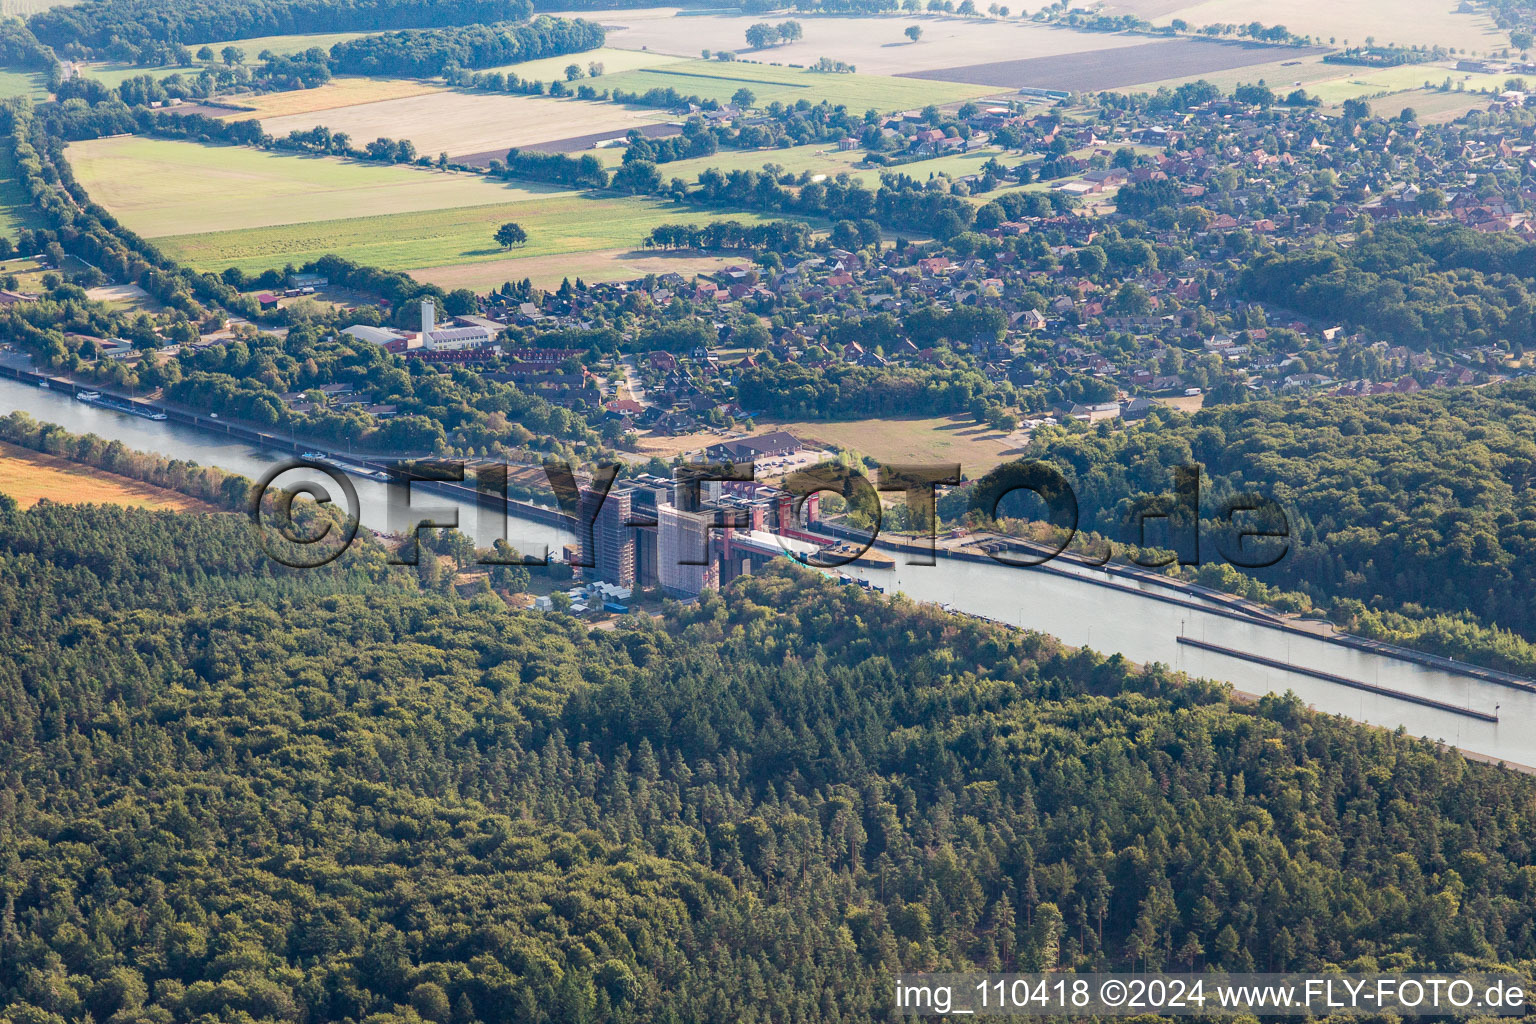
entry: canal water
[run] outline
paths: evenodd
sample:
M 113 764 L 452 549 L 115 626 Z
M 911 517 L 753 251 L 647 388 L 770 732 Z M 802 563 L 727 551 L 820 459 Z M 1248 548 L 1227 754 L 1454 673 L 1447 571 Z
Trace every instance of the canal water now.
M 1065 643 L 1123 655 L 1137 663 L 1161 662 L 1194 675 L 1220 679 L 1249 694 L 1291 691 L 1319 710 L 1449 743 L 1467 751 L 1536 768 L 1536 694 L 1223 616 L 1198 603 L 1174 604 L 1072 578 L 1007 566 L 941 559 L 935 566 L 908 565 L 900 553 L 894 569 L 848 567 L 841 571 L 897 593 L 1057 636 Z M 215 466 L 256 478 L 290 455 L 223 439 L 180 424 L 151 421 L 76 401 L 66 395 L 0 377 L 0 415 L 18 409 L 78 433 L 90 432 L 138 449 Z M 1289 664 L 1419 696 L 1500 718 L 1488 722 L 1181 644 L 1181 636 Z M 508 521 L 508 542 L 527 554 L 571 542 L 570 535 L 547 525 L 514 518 Z M 388 528 L 384 484 L 354 476 L 365 526 L 382 531 Z M 458 508 L 461 528 L 475 535 L 479 510 L 441 495 L 424 493 L 413 496 L 412 508 Z M 284 475 L 284 485 L 301 477 Z
M 294 460 L 293 452 L 259 448 L 249 443 L 168 421 L 155 421 L 82 402 L 65 393 L 0 376 L 0 416 L 19 409 L 42 421 L 55 423 L 77 434 L 93 433 L 107 440 L 117 440 L 131 448 L 216 467 L 259 480 L 276 465 Z M 443 521 L 437 510 L 455 510 L 460 528 L 488 546 L 495 534 L 481 535 L 478 509 L 473 504 L 428 491 L 413 491 L 410 508 L 420 511 L 420 516 Z M 574 542 L 573 535 L 546 524 L 518 518 L 507 518 L 506 541 L 521 552 L 538 555 L 547 544 L 557 556 L 562 545 Z M 361 523 L 373 531 L 386 532 L 390 529 L 386 485 L 355 472 L 347 474 L 358 492 Z M 338 505 L 346 500 L 336 483 L 322 473 L 298 468 L 274 480 L 275 485 L 289 487 L 304 480 L 322 485 Z

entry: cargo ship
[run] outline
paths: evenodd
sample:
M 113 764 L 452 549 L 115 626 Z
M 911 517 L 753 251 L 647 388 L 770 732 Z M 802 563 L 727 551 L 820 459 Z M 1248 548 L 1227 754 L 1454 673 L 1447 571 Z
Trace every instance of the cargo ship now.
M 155 421 L 164 421 L 169 418 L 165 412 L 131 401 L 110 396 L 105 396 L 95 391 L 83 391 L 76 394 L 77 400 L 96 406 L 130 414 Z

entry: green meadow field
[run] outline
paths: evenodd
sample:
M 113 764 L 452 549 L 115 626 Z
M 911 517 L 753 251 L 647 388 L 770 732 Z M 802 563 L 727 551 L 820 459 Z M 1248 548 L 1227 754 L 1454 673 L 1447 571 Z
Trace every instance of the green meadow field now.
M 766 164 L 797 175 L 806 172 L 834 177 L 845 173 L 869 187 L 878 187 L 882 173 L 901 173 L 920 180 L 939 174 L 957 177 L 979 172 L 988 159 L 995 157 L 1006 163 L 1018 163 L 1019 157 L 996 148 L 986 147 L 970 152 L 917 161 L 892 168 L 855 167 L 864 154 L 862 150 L 840 151 L 823 142 L 783 149 L 742 150 L 723 149 L 710 156 L 669 162 L 657 166 L 664 179 L 680 178 L 692 185 L 702 172 L 711 168 L 727 173 L 736 170 L 761 171 Z M 621 164 L 624 151 L 622 147 L 613 147 L 596 153 L 611 168 Z
M 478 264 L 535 263 L 551 259 L 593 278 L 619 276 L 653 226 L 670 222 L 702 223 L 715 219 L 764 220 L 754 213 L 706 213 L 658 199 L 573 191 L 532 183 L 505 183 L 475 175 L 265 152 L 256 149 L 120 136 L 72 144 L 67 153 L 76 175 L 93 197 L 137 233 L 154 240 L 169 255 L 197 269 L 218 271 L 233 266 L 250 272 L 300 263 L 331 253 L 387 269 L 416 270 Z M 531 238 L 525 246 L 504 251 L 491 240 L 496 227 L 511 220 L 523 225 Z
M 262 151 L 251 148 L 134 137 L 117 137 L 72 143 L 67 150 L 72 168 L 91 196 L 145 237 L 256 228 L 344 218 L 518 202 L 562 193 L 560 187 L 531 183 L 514 185 L 467 173 L 449 173 L 411 167 Z
M 182 75 L 190 78 L 195 77 L 204 69 L 204 65 L 199 64 L 177 67 L 141 67 L 130 64 L 101 62 L 81 64 L 81 74 L 113 88 L 132 78 L 148 76 L 158 81 L 174 75 Z
M 567 194 L 521 202 L 337 220 L 245 230 L 181 235 L 157 239 L 157 244 L 169 255 L 199 270 L 218 271 L 233 266 L 251 273 L 291 263 L 297 265 L 329 253 L 385 269 L 408 270 L 460 264 L 636 249 L 655 225 L 675 222 L 702 223 L 717 219 L 733 219 L 754 224 L 766 218 L 750 213 L 709 214 L 661 200 L 591 193 Z M 498 225 L 510 221 L 520 223 L 530 236 L 527 244 L 510 251 L 497 247 L 492 237 Z
M 662 65 L 676 63 L 679 59 L 674 55 L 650 51 L 601 47 L 593 50 L 482 69 L 482 73 L 498 72 L 513 73 L 524 79 L 546 81 L 565 78 L 565 68 L 573 63 L 578 64 L 585 73 L 589 64 L 595 62 L 603 64 L 605 76 Z M 603 79 L 591 84 L 602 85 Z
M 692 60 L 606 75 L 594 85 L 642 93 L 654 88 L 672 88 L 683 94 L 726 102 L 743 86 L 754 94 L 759 105 L 775 100 L 791 104 L 803 99 L 816 103 L 825 100 L 861 112 L 868 109 L 888 112 L 967 99 L 1000 92 L 996 87 L 858 74 L 823 73 L 805 69 L 754 63 Z

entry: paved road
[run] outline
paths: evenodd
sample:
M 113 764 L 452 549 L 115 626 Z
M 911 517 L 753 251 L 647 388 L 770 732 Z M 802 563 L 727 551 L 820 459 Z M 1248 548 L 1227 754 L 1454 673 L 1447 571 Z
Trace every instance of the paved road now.
M 625 388 L 631 398 L 643 407 L 649 407 L 654 404 L 646 395 L 639 381 L 637 361 L 635 355 L 626 355 L 621 358 L 620 364 L 624 377 Z

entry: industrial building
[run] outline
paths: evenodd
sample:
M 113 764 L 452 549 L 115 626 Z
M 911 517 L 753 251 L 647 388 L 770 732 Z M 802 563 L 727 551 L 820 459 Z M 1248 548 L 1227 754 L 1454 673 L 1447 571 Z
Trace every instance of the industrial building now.
M 622 587 L 659 588 L 670 597 L 692 598 L 791 551 L 807 556 L 820 546 L 817 539 L 801 532 L 794 521 L 792 494 L 756 482 L 701 482 L 699 509 L 688 509 L 691 500 L 684 485 L 661 477 L 643 474 L 616 481 L 593 521 L 592 551 L 583 553 L 584 575 Z M 806 526 L 818 520 L 818 496 L 810 495 L 804 503 Z M 733 520 L 738 525 L 726 527 L 717 524 Z
M 429 298 L 421 301 L 421 330 L 414 334 L 389 328 L 366 325 L 353 325 L 343 329 L 342 333 L 358 340 L 370 343 L 395 353 L 409 352 L 412 356 L 429 359 L 435 356 L 451 358 L 454 354 L 466 354 L 481 351 L 500 353 L 496 341 L 500 327 L 493 321 L 471 316 L 459 317 L 452 326 L 437 326 L 435 302 Z

